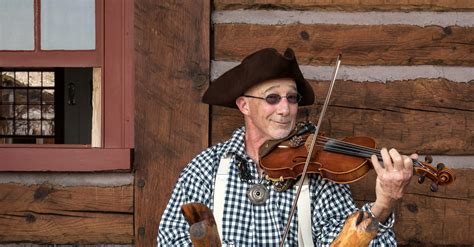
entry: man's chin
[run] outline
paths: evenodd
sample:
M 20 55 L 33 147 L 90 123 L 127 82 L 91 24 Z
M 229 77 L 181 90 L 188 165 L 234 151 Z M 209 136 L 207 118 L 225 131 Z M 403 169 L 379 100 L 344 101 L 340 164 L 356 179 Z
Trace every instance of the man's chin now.
M 272 134 L 272 139 L 276 139 L 274 140 L 286 138 L 291 132 L 291 130 L 277 130 L 279 131 L 274 131 Z

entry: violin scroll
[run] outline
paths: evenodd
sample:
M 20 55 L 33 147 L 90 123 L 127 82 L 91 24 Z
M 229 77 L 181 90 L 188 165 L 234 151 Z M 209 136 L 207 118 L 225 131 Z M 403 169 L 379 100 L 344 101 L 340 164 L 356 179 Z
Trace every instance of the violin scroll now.
M 442 163 L 437 163 L 436 168 L 433 166 L 431 164 L 433 160 L 431 156 L 427 155 L 424 162 L 421 162 L 417 160 L 414 160 L 414 174 L 419 175 L 418 183 L 422 184 L 427 176 L 432 182 L 430 186 L 430 191 L 434 192 L 438 191 L 439 186 L 447 185 L 451 183 L 455 180 L 455 176 L 453 172 L 449 169 Z

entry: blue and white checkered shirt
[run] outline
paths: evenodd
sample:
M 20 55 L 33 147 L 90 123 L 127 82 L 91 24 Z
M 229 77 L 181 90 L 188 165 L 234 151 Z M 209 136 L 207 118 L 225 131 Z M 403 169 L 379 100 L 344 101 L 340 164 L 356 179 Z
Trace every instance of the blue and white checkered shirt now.
M 189 237 L 189 226 L 181 212 L 181 205 L 194 202 L 203 203 L 213 210 L 213 194 L 217 170 L 221 157 L 228 154 L 233 155 L 225 198 L 223 220 L 223 243 L 238 246 L 279 246 L 280 238 L 287 222 L 296 191 L 294 187 L 282 192 L 277 192 L 267 185 L 270 194 L 268 199 L 264 205 L 255 205 L 250 202 L 246 194 L 248 188 L 253 184 L 264 182 L 259 177 L 256 165 L 246 153 L 244 140 L 245 128 L 236 129 L 231 139 L 225 142 L 213 146 L 205 150 L 194 158 L 186 167 L 181 174 L 168 204 L 161 219 L 158 234 L 158 246 L 192 246 Z M 342 185 L 321 179 L 319 175 L 310 174 L 309 178 L 312 218 L 312 235 L 316 246 L 327 246 L 336 238 L 342 227 L 347 216 L 358 209 L 354 203 L 348 185 Z M 393 214 L 385 224 L 379 224 L 379 232 L 376 238 L 371 242 L 371 246 L 396 246 L 395 236 L 392 230 L 394 219 Z M 297 230 L 298 218 L 296 214 L 293 218 L 287 238 L 284 246 L 298 246 Z M 236 156 L 247 161 L 248 172 L 252 177 L 249 181 L 242 180 L 237 167 Z M 370 211 L 370 205 L 366 203 L 361 210 Z

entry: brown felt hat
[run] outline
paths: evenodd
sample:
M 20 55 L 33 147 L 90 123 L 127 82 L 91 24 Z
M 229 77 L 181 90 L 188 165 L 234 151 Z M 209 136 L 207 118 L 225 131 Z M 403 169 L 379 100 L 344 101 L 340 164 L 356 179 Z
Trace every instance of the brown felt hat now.
M 300 70 L 294 53 L 292 49 L 287 48 L 283 55 L 273 48 L 266 48 L 253 53 L 242 60 L 241 64 L 231 69 L 212 82 L 207 90 L 203 95 L 202 102 L 209 104 L 214 105 L 236 108 L 235 100 L 253 86 L 257 84 L 268 80 L 282 78 L 291 78 L 295 80 L 298 92 L 303 97 L 299 103 L 300 106 L 306 105 L 310 105 L 314 103 L 314 93 L 310 84 L 304 78 Z

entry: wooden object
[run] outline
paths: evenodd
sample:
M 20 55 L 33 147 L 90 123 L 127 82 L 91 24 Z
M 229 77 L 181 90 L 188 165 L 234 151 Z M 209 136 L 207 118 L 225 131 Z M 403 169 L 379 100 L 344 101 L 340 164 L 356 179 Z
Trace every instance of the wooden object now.
M 101 68 L 93 68 L 92 94 L 92 122 L 91 147 L 102 147 L 102 81 Z
M 370 242 L 377 234 L 378 230 L 378 221 L 372 216 L 368 212 L 362 211 L 356 211 L 347 217 L 342 230 L 339 234 L 337 238 L 331 243 L 330 247 L 366 247 Z
M 298 24 L 276 25 L 236 24 L 216 24 L 214 33 L 215 55 L 215 60 L 241 60 L 248 54 L 265 47 L 273 47 L 280 51 L 284 51 L 288 46 L 293 48 L 300 64 L 325 65 L 333 64 L 338 54 L 342 52 L 344 57 L 342 65 L 439 65 L 462 66 L 474 66 L 474 60 L 469 45 L 474 38 L 474 27 L 466 27 L 452 26 L 448 27 L 432 26 L 421 27 L 410 25 L 380 25 L 376 26 L 356 25 L 332 25 L 316 24 L 312 25 Z
M 182 206 L 181 208 L 184 216 L 190 226 L 190 237 L 194 247 L 220 247 L 221 243 L 216 223 L 212 212 L 206 205 L 199 203 L 190 203 Z
M 64 187 L 48 184 L 26 186 L 17 184 L 0 184 L 0 242 L 27 242 L 44 243 L 67 244 L 74 243 L 89 244 L 100 243 L 131 244 L 133 240 L 133 189 L 132 185 L 116 187 L 96 187 L 90 186 Z
M 136 40 L 135 45 L 136 71 L 135 138 L 136 142 L 135 177 L 135 246 L 155 246 L 160 218 L 166 206 L 179 174 L 185 165 L 198 153 L 208 146 L 209 106 L 199 103 L 201 94 L 208 84 L 210 58 L 209 49 L 210 1 L 199 1 L 144 0 L 135 2 L 135 26 Z
M 356 1 L 338 0 L 312 1 L 304 0 L 214 0 L 214 5 L 217 10 L 239 9 L 250 9 L 248 8 L 261 9 L 269 8 L 278 9 L 316 10 L 349 11 L 378 11 L 385 10 L 398 11 L 400 10 L 407 11 L 470 11 L 474 10 L 474 5 L 471 0 L 421 0 L 399 1 L 373 0 Z

